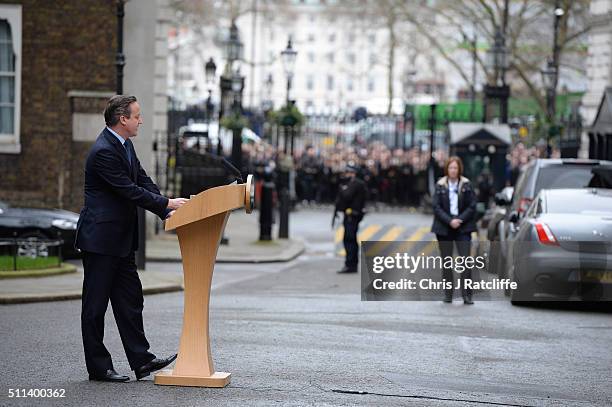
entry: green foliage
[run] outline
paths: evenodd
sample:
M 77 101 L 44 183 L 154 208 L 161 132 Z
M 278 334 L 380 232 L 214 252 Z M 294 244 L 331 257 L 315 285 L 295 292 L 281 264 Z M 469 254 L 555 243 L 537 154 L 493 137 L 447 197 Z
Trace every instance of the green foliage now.
M 59 258 L 56 256 L 42 257 L 38 257 L 34 258 L 18 256 L 17 259 L 17 270 L 34 269 L 38 269 L 54 267 L 58 267 L 59 263 Z M 14 266 L 14 260 L 13 256 L 8 256 L 0 256 L 0 271 L 8 271 L 13 270 Z
M 305 119 L 303 115 L 295 105 L 291 105 L 289 106 L 285 106 L 275 112 L 271 112 L 268 117 L 272 119 L 279 125 L 284 126 L 291 126 L 302 125 Z
M 232 112 L 231 114 L 223 116 L 220 123 L 222 127 L 232 131 L 241 131 L 243 128 L 248 127 L 249 123 L 245 116 L 237 112 Z

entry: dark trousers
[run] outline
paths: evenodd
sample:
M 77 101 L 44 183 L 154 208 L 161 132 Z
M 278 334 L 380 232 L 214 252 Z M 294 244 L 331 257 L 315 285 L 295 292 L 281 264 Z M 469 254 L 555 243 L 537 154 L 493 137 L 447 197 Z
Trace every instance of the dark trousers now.
M 314 176 L 309 174 L 310 175 L 305 175 L 301 181 L 302 191 L 302 198 L 310 202 L 315 200 L 317 191 L 316 190 L 316 185 L 315 181 Z
M 454 247 L 456 247 L 459 256 L 465 257 L 470 255 L 470 247 L 471 237 L 470 233 L 462 233 L 455 230 L 450 230 L 448 235 L 442 235 L 436 234 L 440 250 L 440 254 L 443 259 L 454 254 L 453 253 Z M 444 290 L 447 297 L 452 297 L 455 284 L 453 274 L 453 268 L 443 267 L 442 274 L 442 278 L 453 283 L 453 288 Z M 472 269 L 466 267 L 462 273 L 458 273 L 460 279 L 471 279 Z M 471 297 L 472 293 L 471 288 L 465 289 L 463 284 L 461 284 L 463 297 Z
M 359 247 L 357 239 L 357 235 L 359 224 L 361 220 L 361 216 L 345 215 L 343 223 L 344 229 L 344 237 L 343 242 L 346 253 L 345 264 L 347 268 L 356 270 L 358 264 L 359 252 Z
M 155 355 L 148 351 L 149 345 L 144 332 L 142 314 L 144 302 L 141 282 L 137 273 L 134 252 L 124 258 L 97 254 L 83 251 L 84 278 L 83 287 L 81 322 L 85 359 L 88 372 L 92 375 L 102 375 L 109 369 L 113 369 L 111 355 L 103 344 L 104 330 L 104 317 L 110 300 L 122 343 L 131 368 L 133 370 L 154 359 Z

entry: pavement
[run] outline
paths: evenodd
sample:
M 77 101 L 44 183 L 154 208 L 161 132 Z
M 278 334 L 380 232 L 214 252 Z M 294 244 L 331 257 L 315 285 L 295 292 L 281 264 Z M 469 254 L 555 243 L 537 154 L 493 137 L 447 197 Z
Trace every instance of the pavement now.
M 225 230 L 225 236 L 229 241 L 229 245 L 220 245 L 217 256 L 217 263 L 259 263 L 286 262 L 294 259 L 304 251 L 304 242 L 299 239 L 277 239 L 267 242 L 259 241 L 259 213 L 255 211 L 249 215 L 242 210 L 237 210 L 230 215 Z M 163 232 L 147 241 L 146 256 L 148 261 L 161 262 L 181 262 L 181 257 L 179 245 L 176 234 L 172 232 Z M 278 228 L 278 224 L 273 227 L 274 233 Z
M 75 262 L 78 270 L 74 273 L 46 277 L 30 278 L 3 279 L 0 288 L 0 304 L 9 304 L 80 299 L 83 280 L 83 269 Z M 183 290 L 182 276 L 178 274 L 171 274 L 152 271 L 139 272 L 139 273 L 145 295 Z
M 330 212 L 298 211 L 292 215 L 291 234 L 305 238 L 306 253 L 289 262 L 248 264 L 226 263 L 216 265 L 210 301 L 211 351 L 215 370 L 232 373 L 230 385 L 222 389 L 155 386 L 152 375 L 136 382 L 127 361 L 112 313 L 107 311 L 104 339 L 117 371 L 132 378 L 127 384 L 88 382 L 81 342 L 79 301 L 6 305 L 0 308 L 2 335 L 0 358 L 0 405 L 5 406 L 216 406 L 458 406 L 612 406 L 611 367 L 612 320 L 609 313 L 583 309 L 512 306 L 507 300 L 479 301 L 468 307 L 458 300 L 449 305 L 438 301 L 361 301 L 359 275 L 336 274 L 343 260 L 335 255 L 334 234 L 329 225 Z M 143 317 L 150 350 L 162 358 L 178 351 L 183 318 L 183 292 L 146 296 Z M 364 221 L 363 230 L 374 224 L 394 224 L 416 232 L 431 223 L 430 217 L 417 214 L 369 214 Z M 64 398 L 9 398 L 9 389 L 41 389 L 64 389 Z M 146 271 L 180 276 L 180 264 L 168 262 L 151 262 Z
M 293 260 L 304 251 L 304 242 L 298 239 L 278 239 L 268 242 L 258 242 L 259 231 L 258 213 L 247 214 L 243 211 L 235 211 L 230 217 L 226 226 L 225 235 L 229 240 L 229 244 L 220 246 L 217 258 L 217 263 L 263 263 L 286 262 Z M 81 299 L 83 272 L 81 260 L 69 262 L 78 268 L 75 273 L 44 277 L 3 279 L 0 285 L 0 304 L 8 304 Z M 163 232 L 147 241 L 147 269 L 139 273 L 145 295 L 171 292 L 183 290 L 183 285 L 180 250 L 176 234 Z M 177 263 L 169 265 L 176 273 L 160 272 L 150 265 L 157 262 Z

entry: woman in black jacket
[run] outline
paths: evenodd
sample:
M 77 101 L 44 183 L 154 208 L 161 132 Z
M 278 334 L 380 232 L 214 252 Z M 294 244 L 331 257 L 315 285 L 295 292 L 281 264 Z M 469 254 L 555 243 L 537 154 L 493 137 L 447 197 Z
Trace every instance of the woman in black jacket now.
M 443 258 L 443 264 L 447 263 L 444 259 L 453 254 L 453 246 L 456 245 L 459 256 L 465 257 L 470 255 L 471 232 L 476 231 L 475 217 L 476 211 L 476 197 L 470 181 L 462 176 L 463 166 L 461 159 L 456 156 L 451 156 L 445 166 L 445 175 L 437 182 L 432 202 L 434 214 L 434 219 L 431 231 L 435 233 L 439 244 L 440 254 Z M 454 286 L 453 269 L 445 266 L 442 272 L 442 278 Z M 461 283 L 464 304 L 472 304 L 472 289 L 466 289 Z M 445 297 L 444 302 L 452 303 L 453 288 L 445 289 Z M 471 269 L 466 267 L 461 275 L 463 279 L 471 279 Z

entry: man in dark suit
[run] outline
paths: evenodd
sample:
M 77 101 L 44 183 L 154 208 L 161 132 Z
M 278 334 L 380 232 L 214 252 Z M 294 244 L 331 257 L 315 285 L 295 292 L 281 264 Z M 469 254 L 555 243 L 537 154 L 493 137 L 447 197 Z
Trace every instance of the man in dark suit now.
M 149 344 L 145 336 L 142 317 L 143 301 L 142 287 L 137 272 L 134 253 L 138 246 L 138 229 L 137 206 L 157 214 L 162 220 L 168 217 L 187 200 L 182 198 L 170 199 L 162 196 L 159 189 L 141 166 L 130 138 L 135 137 L 142 121 L 138 102 L 134 96 L 115 95 L 109 100 L 104 115 L 107 127 L 100 133 L 86 160 L 84 189 L 85 201 L 79 217 L 75 246 L 82 251 L 84 271 L 81 322 L 86 364 L 90 380 L 121 382 L 128 381 L 129 377 L 115 373 L 110 355 L 103 343 L 105 314 L 110 300 L 123 345 L 131 368 L 139 379 L 170 364 L 176 355 L 161 360 L 149 351 Z
M 357 177 L 358 168 L 350 164 L 346 166 L 345 175 L 345 183 L 338 192 L 332 223 L 332 229 L 334 226 L 337 212 L 344 212 L 344 218 L 343 220 L 344 232 L 343 242 L 346 254 L 345 261 L 345 266 L 337 273 L 356 273 L 358 264 L 359 254 L 359 246 L 357 237 L 359 225 L 365 214 L 364 210 L 368 194 L 366 183 L 361 179 Z

